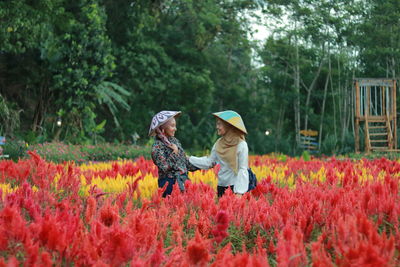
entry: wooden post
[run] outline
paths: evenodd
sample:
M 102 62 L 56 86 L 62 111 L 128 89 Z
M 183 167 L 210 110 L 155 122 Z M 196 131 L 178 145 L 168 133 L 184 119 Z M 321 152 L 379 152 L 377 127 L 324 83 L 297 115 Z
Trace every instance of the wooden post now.
M 386 85 L 386 86 L 381 85 L 382 96 L 381 105 L 382 109 L 382 113 L 381 115 L 385 117 L 386 121 L 387 132 L 387 136 L 388 146 L 389 150 L 393 149 L 393 138 L 391 128 L 391 118 L 392 114 L 391 110 L 388 109 L 387 104 L 388 103 L 390 103 L 389 99 L 390 99 L 388 95 L 387 96 L 387 91 L 390 90 L 390 86 Z
M 355 152 L 358 153 L 360 152 L 359 143 L 359 126 L 360 108 L 360 90 L 358 80 L 356 80 L 355 83 L 356 108 L 355 109 L 355 134 Z

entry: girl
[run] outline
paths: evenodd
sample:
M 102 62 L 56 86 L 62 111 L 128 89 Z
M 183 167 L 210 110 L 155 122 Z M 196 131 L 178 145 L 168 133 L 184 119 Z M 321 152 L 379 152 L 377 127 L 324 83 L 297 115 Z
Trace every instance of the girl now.
M 207 169 L 211 168 L 216 164 L 220 164 L 220 169 L 218 173 L 218 184 L 217 191 L 218 197 L 222 196 L 227 188 L 231 188 L 232 191 L 237 194 L 244 194 L 248 189 L 249 183 L 248 160 L 248 147 L 245 138 L 247 132 L 241 116 L 235 111 L 228 110 L 226 111 L 218 112 L 213 114 L 216 118 L 216 127 L 218 135 L 221 136 L 214 145 L 209 156 L 201 157 L 190 157 L 188 162 L 201 169 Z
M 155 136 L 155 141 L 152 147 L 152 151 L 151 153 L 153 162 L 158 168 L 158 187 L 163 188 L 166 183 L 168 183 L 166 189 L 163 193 L 163 198 L 171 194 L 173 189 L 173 185 L 177 182 L 182 193 L 185 189 L 185 183 L 188 178 L 188 170 L 193 171 L 197 169 L 189 163 L 185 153 L 178 139 L 174 137 L 177 129 L 176 126 L 176 122 L 175 118 L 179 116 L 182 112 L 178 111 L 161 111 L 153 117 L 149 131 L 149 136 Z

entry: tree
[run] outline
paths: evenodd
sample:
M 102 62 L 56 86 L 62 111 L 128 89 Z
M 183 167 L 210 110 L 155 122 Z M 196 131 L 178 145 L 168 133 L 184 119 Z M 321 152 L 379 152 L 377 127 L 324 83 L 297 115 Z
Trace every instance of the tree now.
M 97 86 L 111 76 L 114 65 L 114 59 L 111 53 L 111 42 L 105 34 L 105 15 L 97 0 L 61 1 L 43 1 L 20 1 L 14 2 L 8 1 L 2 2 L 0 9 L 7 22 L 6 32 L 2 32 L 0 40 L 2 45 L 1 65 L 7 66 L 6 71 L 1 74 L 6 80 L 2 92 L 5 96 L 22 104 L 24 108 L 23 119 L 30 122 L 32 131 L 35 132 L 39 129 L 43 129 L 44 123 L 60 109 L 69 110 L 77 109 L 82 116 L 71 117 L 68 112 L 65 120 L 75 124 L 77 131 L 69 137 L 73 138 L 79 134 L 85 137 L 85 132 L 82 126 L 83 111 L 94 102 Z M 33 108 L 27 103 L 33 99 Z M 20 81 L 16 85 L 15 81 Z
M 354 44 L 359 47 L 360 55 L 360 62 L 363 69 L 363 75 L 370 77 L 379 77 L 396 78 L 399 71 L 399 64 L 397 60 L 400 55 L 400 50 L 399 46 L 400 40 L 400 2 L 392 0 L 388 1 L 375 0 L 366 1 L 362 14 L 364 18 L 358 26 L 355 32 L 354 40 Z

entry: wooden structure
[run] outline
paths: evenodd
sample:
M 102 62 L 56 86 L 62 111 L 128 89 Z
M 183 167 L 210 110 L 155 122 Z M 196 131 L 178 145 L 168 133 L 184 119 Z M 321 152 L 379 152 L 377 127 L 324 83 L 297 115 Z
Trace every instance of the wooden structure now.
M 354 80 L 355 96 L 355 151 L 360 152 L 360 127 L 363 127 L 364 133 L 365 151 L 368 153 L 372 151 L 393 151 L 397 149 L 397 137 L 396 114 L 396 80 L 392 79 L 369 79 L 363 78 Z
M 301 148 L 308 151 L 309 152 L 313 153 L 318 152 L 319 144 L 317 141 L 318 131 L 308 130 L 301 130 L 300 133 L 300 148 Z

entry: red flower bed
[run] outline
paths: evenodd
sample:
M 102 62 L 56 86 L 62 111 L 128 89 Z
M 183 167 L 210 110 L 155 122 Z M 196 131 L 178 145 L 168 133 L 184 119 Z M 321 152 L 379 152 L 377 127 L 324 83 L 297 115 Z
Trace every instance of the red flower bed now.
M 127 162 L 121 165 L 113 165 L 110 170 L 88 171 L 73 165 L 48 163 L 32 152 L 31 159 L 18 162 L 0 161 L 0 184 L 10 183 L 16 188 L 14 192 L 0 193 L 0 266 L 17 266 L 18 264 L 44 266 L 61 265 L 94 266 L 181 266 L 308 266 L 398 266 L 400 262 L 399 254 L 400 244 L 399 219 L 400 210 L 399 183 L 400 164 L 386 159 L 356 161 L 331 159 L 306 161 L 291 159 L 283 162 L 274 158 L 262 157 L 253 158 L 252 166 L 268 166 L 272 169 L 285 169 L 283 180 L 295 174 L 295 187 L 283 186 L 269 177 L 259 177 L 260 181 L 256 189 L 240 198 L 229 191 L 220 200 L 216 199 L 215 189 L 204 183 L 188 183 L 186 192 L 182 194 L 176 189 L 170 197 L 163 200 L 160 189 L 149 199 L 133 198 L 134 191 L 141 190 L 134 185 L 121 193 L 104 195 L 92 189 L 87 197 L 79 193 L 81 174 L 86 177 L 135 175 L 139 171 L 143 174 L 154 174 L 155 168 L 151 162 L 141 159 L 134 164 Z M 313 175 L 323 167 L 326 175 L 317 181 L 299 179 L 301 175 Z

